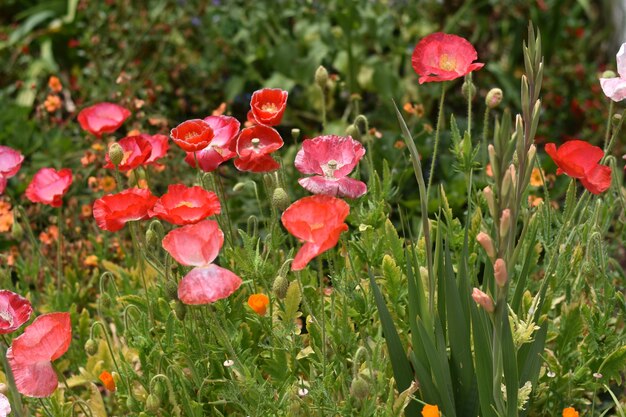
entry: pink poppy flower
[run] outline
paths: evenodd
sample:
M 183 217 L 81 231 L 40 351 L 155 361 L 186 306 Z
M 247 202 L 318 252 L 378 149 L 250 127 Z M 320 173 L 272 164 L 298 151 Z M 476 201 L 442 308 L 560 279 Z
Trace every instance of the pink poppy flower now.
M 234 148 L 233 144 L 239 132 L 240 124 L 238 120 L 232 117 L 219 115 L 221 116 L 209 116 L 203 120 L 213 128 L 214 136 L 210 143 L 203 149 L 197 152 L 196 155 L 200 169 L 206 172 L 213 172 L 220 164 L 238 155 L 230 148 Z M 185 160 L 190 166 L 196 168 L 194 153 L 187 153 Z
M 177 225 L 183 225 L 196 223 L 212 215 L 220 213 L 220 203 L 217 195 L 198 186 L 188 187 L 182 184 L 177 184 L 173 185 L 169 185 L 167 193 L 162 196 L 149 211 L 151 218 L 156 216 L 161 219 Z
M 6 334 L 11 333 L 16 330 L 29 320 L 30 316 L 32 313 L 32 307 L 29 301 L 25 298 L 8 290 L 0 290 L 0 334 Z
M 132 113 L 123 107 L 112 103 L 104 102 L 82 109 L 78 116 L 78 120 L 83 130 L 85 130 L 100 138 L 102 134 L 115 132 Z
M 10 414 L 11 410 L 11 408 L 10 403 L 8 399 L 5 395 L 0 393 L 0 417 L 6 417 Z
M 198 223 L 173 230 L 166 235 L 162 242 L 163 248 L 175 259 L 181 264 L 189 266 L 196 266 L 179 282 L 178 297 L 183 303 L 193 305 L 210 303 L 227 297 L 239 288 L 242 282 L 238 276 L 228 270 L 213 264 L 223 244 L 224 238 L 223 232 L 219 228 L 217 222 L 210 220 L 205 220 Z
M 8 178 L 13 177 L 19 170 L 24 159 L 24 156 L 18 151 L 6 146 L 0 146 L 0 194 L 2 194 L 5 190 Z
M 301 186 L 315 194 L 322 194 L 340 197 L 356 198 L 362 196 L 367 190 L 366 183 L 347 177 L 364 155 L 365 149 L 362 144 L 350 137 L 343 137 L 332 135 L 327 135 L 305 140 L 302 144 L 302 147 L 296 156 L 295 163 L 296 168 L 304 174 L 318 174 L 312 177 L 302 178 L 298 180 Z
M 147 165 L 158 165 L 157 161 L 162 158 L 165 157 L 169 148 L 169 139 L 166 135 L 158 134 L 154 135 L 142 134 L 140 135 L 147 140 L 150 144 L 152 149 L 150 154 L 145 163 Z
M 269 155 L 283 146 L 283 141 L 278 132 L 274 129 L 270 127 L 262 125 L 256 125 L 242 130 L 237 141 L 236 148 L 239 158 L 234 161 L 235 167 L 241 171 L 262 172 L 272 171 L 277 169 L 281 166 Z
M 285 228 L 293 235 L 306 243 L 300 248 L 290 268 L 295 271 L 304 269 L 313 258 L 330 249 L 336 245 L 342 232 L 348 230 L 348 226 L 344 221 L 349 214 L 350 208 L 348 204 L 342 200 L 331 196 L 323 195 L 316 195 L 300 199 L 292 204 L 283 212 L 281 220 Z
M 26 328 L 23 334 L 14 339 L 11 346 L 7 352 L 7 358 L 15 379 L 17 389 L 22 395 L 41 398 L 50 396 L 54 392 L 58 385 L 57 375 L 51 362 L 62 356 L 70 346 L 72 335 L 70 313 L 51 313 L 37 317 L 30 326 Z
M 280 89 L 265 88 L 254 92 L 251 99 L 251 112 L 256 123 L 268 126 L 274 126 L 280 124 L 285 110 L 288 97 L 288 92 Z
M 119 193 L 106 195 L 95 201 L 93 205 L 93 215 L 99 228 L 103 230 L 114 232 L 122 229 L 128 221 L 134 221 L 146 219 L 149 215 L 149 211 L 154 205 L 158 199 L 156 196 L 152 195 L 148 189 L 130 188 Z
M 149 135 L 136 135 L 134 136 L 127 136 L 117 142 L 123 150 L 123 156 L 122 160 L 116 168 L 123 172 L 137 168 L 138 166 L 145 165 L 152 152 L 152 146 L 145 136 Z M 106 163 L 103 168 L 114 169 L 115 167 L 111 160 L 108 151 L 105 157 Z
M 477 52 L 470 42 L 459 36 L 438 32 L 427 36 L 421 40 L 416 46 L 412 55 L 412 65 L 416 73 L 420 76 L 419 83 L 430 82 L 437 82 L 453 80 L 483 67 L 484 63 L 473 63 L 477 58 Z
M 42 168 L 37 172 L 28 186 L 25 192 L 26 197 L 33 203 L 41 203 L 49 205 L 53 207 L 60 207 L 62 204 L 62 199 L 64 195 L 68 190 L 72 182 L 72 173 L 71 169 L 65 168 L 58 171 L 53 168 Z
M 604 93 L 607 97 L 616 102 L 626 99 L 626 43 L 621 45 L 621 46 L 616 56 L 617 62 L 617 70 L 620 77 L 606 78 L 600 78 L 600 83 Z

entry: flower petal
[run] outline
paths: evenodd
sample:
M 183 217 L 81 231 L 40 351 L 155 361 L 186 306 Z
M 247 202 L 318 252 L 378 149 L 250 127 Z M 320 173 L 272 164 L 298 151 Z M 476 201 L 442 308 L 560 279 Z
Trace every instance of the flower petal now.
M 14 356 L 13 349 L 9 348 L 7 352 L 7 358 L 12 371 L 16 386 L 18 390 L 22 395 L 30 397 L 41 398 L 50 396 L 56 389 L 58 385 L 58 379 L 50 361 L 40 361 L 34 362 L 22 359 L 19 359 Z
M 224 241 L 224 233 L 220 230 L 216 221 L 210 220 L 205 220 L 198 223 L 174 229 L 165 236 L 162 242 L 163 248 L 175 259 L 181 264 L 189 266 L 206 266 L 213 262 L 219 253 Z
M 614 77 L 616 78 L 600 78 L 600 83 L 603 91 L 606 96 L 615 102 L 619 102 L 626 99 L 626 79 L 624 78 Z
M 206 267 L 198 267 L 193 269 L 180 281 L 178 289 L 178 297 L 183 303 L 191 305 L 198 305 L 211 303 L 229 296 L 237 290 L 243 281 L 233 272 L 215 265 L 210 265 Z

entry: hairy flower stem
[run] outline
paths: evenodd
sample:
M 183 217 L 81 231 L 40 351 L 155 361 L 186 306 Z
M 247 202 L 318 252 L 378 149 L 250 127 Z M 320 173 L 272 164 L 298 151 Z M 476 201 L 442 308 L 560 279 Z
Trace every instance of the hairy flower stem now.
M 441 98 L 440 96 L 438 119 L 435 133 L 434 146 L 432 157 L 431 165 L 429 173 L 428 183 L 426 193 L 426 199 L 428 200 L 433 179 L 436 162 L 438 147 L 440 136 L 441 131 L 443 126 L 444 118 L 444 111 L 445 89 L 445 83 L 442 83 Z M 423 213 L 424 217 L 428 215 L 428 213 Z
M 321 106 L 322 126 L 322 131 L 324 131 L 326 127 L 327 121 L 326 99 L 326 95 L 324 87 L 318 86 L 320 92 L 321 100 Z
M 57 288 L 59 295 L 61 294 L 62 286 L 63 267 L 62 262 L 63 240 L 63 212 L 62 207 L 58 207 L 57 224 L 58 231 L 57 246 Z
M 323 379 L 325 382 L 326 374 L 326 340 L 325 317 L 325 305 L 324 282 L 324 277 L 323 264 L 321 256 L 318 256 L 317 260 L 318 268 L 318 279 L 320 298 L 320 321 L 322 340 L 322 371 Z
M 5 335 L 2 335 L 2 339 L 5 344 L 0 344 L 0 362 L 2 365 L 10 392 L 11 402 L 13 406 L 13 411 L 16 417 L 28 417 L 28 410 L 25 411 L 22 405 L 21 397 L 16 387 L 14 378 L 6 357 L 6 353 L 7 349 L 10 345 Z
M 605 132 L 604 143 L 604 149 L 605 155 L 608 151 L 609 147 L 609 140 L 611 131 L 612 115 L 613 117 L 614 107 L 614 101 L 610 99 L 609 100 L 610 104 L 609 105 L 608 115 L 606 128 Z
M 489 106 L 486 106 L 483 121 L 483 126 L 482 141 L 480 155 L 480 161 L 483 166 L 486 166 L 489 160 L 488 157 L 488 140 L 490 117 L 490 110 Z

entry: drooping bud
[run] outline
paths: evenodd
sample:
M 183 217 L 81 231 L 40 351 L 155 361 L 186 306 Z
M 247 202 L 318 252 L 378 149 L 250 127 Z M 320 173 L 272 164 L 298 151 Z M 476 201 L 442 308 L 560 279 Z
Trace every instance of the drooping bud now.
M 290 205 L 290 201 L 289 197 L 283 187 L 278 187 L 274 189 L 271 202 L 273 207 L 280 211 L 284 210 Z
M 157 396 L 153 394 L 149 394 L 146 400 L 146 410 L 154 413 L 158 411 L 160 407 L 160 401 Z
M 487 93 L 485 102 L 488 108 L 493 109 L 499 106 L 503 99 L 503 93 L 501 89 L 499 88 L 493 88 Z
M 613 127 L 617 127 L 621 122 L 622 116 L 621 114 L 614 114 L 611 120 Z
M 486 253 L 493 262 L 494 258 L 495 260 L 496 252 L 494 248 L 492 240 L 489 235 L 483 232 L 479 232 L 476 238 L 476 239 L 481 246 L 482 246 Z
M 282 276 L 283 275 L 278 275 L 275 279 L 272 286 L 272 290 L 274 294 L 277 298 L 282 300 L 286 297 L 288 286 L 289 288 L 289 282 L 286 277 Z
M 158 244 L 158 238 L 156 235 L 155 231 L 151 228 L 149 228 L 146 232 L 145 239 L 146 237 L 146 243 L 149 247 L 154 246 Z
M 500 237 L 504 239 L 507 235 L 509 231 L 511 224 L 511 218 L 510 210 L 505 208 L 502 212 L 500 219 Z
M 354 139 L 356 140 L 360 140 L 361 138 L 361 134 L 357 126 L 353 124 L 351 125 L 349 125 L 346 129 L 346 135 L 350 136 Z
M 494 264 L 494 275 L 496 283 L 501 288 L 505 286 L 508 280 L 508 276 L 506 264 L 502 258 L 498 258 Z
M 366 116 L 362 114 L 360 114 L 355 118 L 354 123 L 355 127 L 356 126 L 360 133 L 367 133 L 369 130 L 369 124 L 368 120 Z
M 479 305 L 486 311 L 490 313 L 493 313 L 495 309 L 493 301 L 491 297 L 479 289 L 477 288 L 473 288 L 472 295 L 473 300 Z
M 318 86 L 323 90 L 327 87 L 329 76 L 328 72 L 324 66 L 320 65 L 317 69 L 315 73 L 315 81 Z
M 178 286 L 176 282 L 171 279 L 166 281 L 165 286 L 165 292 L 167 296 L 170 300 L 178 300 Z
M 96 354 L 98 349 L 97 345 L 94 339 L 90 338 L 91 339 L 88 339 L 84 346 L 85 351 L 88 355 L 92 356 Z
M 369 395 L 370 391 L 369 385 L 365 379 L 359 375 L 353 379 L 350 388 L 350 394 L 355 398 L 361 401 L 365 399 Z
M 109 148 L 108 155 L 112 163 L 116 166 L 120 164 L 124 158 L 124 151 L 120 144 L 116 142 L 112 144 L 111 144 Z

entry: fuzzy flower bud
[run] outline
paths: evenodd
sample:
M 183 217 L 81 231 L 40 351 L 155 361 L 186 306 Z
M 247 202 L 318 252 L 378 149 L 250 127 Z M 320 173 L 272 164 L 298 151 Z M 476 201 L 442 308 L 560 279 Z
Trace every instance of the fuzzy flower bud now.
M 616 127 L 621 123 L 622 115 L 620 114 L 614 114 L 612 117 L 611 121 L 613 126 Z
M 327 87 L 329 76 L 328 72 L 324 66 L 320 65 L 317 69 L 315 73 L 315 81 L 318 86 L 323 90 Z
M 486 311 L 490 313 L 493 313 L 495 309 L 493 301 L 491 297 L 477 288 L 473 288 L 472 295 L 473 300 Z
M 178 286 L 176 282 L 171 279 L 165 282 L 165 292 L 167 296 L 170 300 L 178 300 Z
M 493 109 L 497 107 L 502 102 L 503 98 L 503 93 L 501 89 L 499 88 L 492 88 L 487 94 L 485 102 L 487 106 L 491 109 Z
M 492 260 L 495 258 L 496 254 L 493 244 L 492 240 L 489 235 L 483 232 L 481 232 L 477 235 L 476 239 L 478 242 L 483 248 L 487 254 Z
M 462 85 L 462 89 L 461 90 L 464 97 L 469 100 L 473 99 L 475 96 L 477 91 L 475 86 L 471 80 L 466 79 Z
M 293 128 L 291 131 L 291 135 L 295 143 L 299 139 L 301 132 L 301 130 L 297 128 Z
M 146 410 L 154 413 L 158 411 L 160 407 L 160 401 L 156 395 L 152 394 L 149 394 L 146 400 Z
M 19 223 L 19 222 L 15 220 L 15 217 L 11 228 L 11 234 L 13 238 L 17 240 L 21 240 L 23 238 L 24 232 L 22 227 Z
M 124 158 L 124 151 L 120 144 L 116 142 L 112 144 L 111 144 L 109 148 L 108 154 L 110 159 L 112 163 L 116 166 L 120 164 Z
M 88 355 L 92 356 L 96 354 L 98 349 L 97 345 L 94 339 L 90 338 L 86 342 L 84 347 L 85 351 Z
M 275 279 L 273 283 L 272 290 L 274 294 L 277 298 L 282 300 L 286 297 L 288 286 L 289 288 L 289 282 L 286 277 L 282 276 L 283 275 L 278 275 Z
M 498 257 L 494 264 L 494 273 L 495 279 L 497 286 L 503 288 L 506 284 L 508 279 L 508 275 L 506 267 L 506 264 L 504 260 Z
M 358 376 L 353 379 L 350 388 L 350 394 L 355 398 L 362 401 L 369 395 L 370 391 L 369 385 L 362 376 Z
M 506 237 L 509 231 L 511 225 L 510 210 L 508 209 L 504 209 L 501 216 L 500 221 L 500 237 L 502 238 Z
M 186 315 L 187 311 L 185 304 L 179 301 L 177 301 L 174 309 L 176 316 L 180 321 L 183 321 Z
M 358 128 L 355 124 L 351 124 L 353 125 L 349 125 L 346 129 L 346 135 L 350 136 L 354 139 L 356 140 L 360 140 L 361 138 L 361 134 Z
M 278 210 L 282 211 L 286 209 L 291 203 L 289 197 L 283 187 L 276 187 L 273 192 L 271 202 L 272 202 L 272 206 Z

